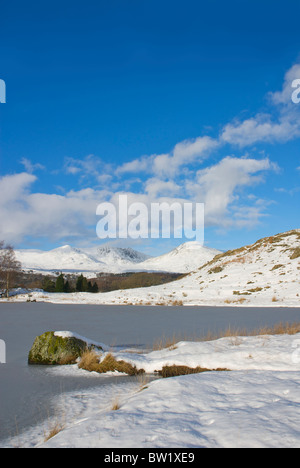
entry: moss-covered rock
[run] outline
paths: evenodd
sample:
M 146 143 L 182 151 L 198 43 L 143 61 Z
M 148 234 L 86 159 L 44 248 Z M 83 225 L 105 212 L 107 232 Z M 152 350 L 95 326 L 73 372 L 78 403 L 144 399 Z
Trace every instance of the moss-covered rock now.
M 36 338 L 30 351 L 28 357 L 28 364 L 51 365 L 57 365 L 72 364 L 76 362 L 76 361 L 88 347 L 86 342 L 73 336 L 69 337 L 56 336 L 54 332 L 47 332 Z

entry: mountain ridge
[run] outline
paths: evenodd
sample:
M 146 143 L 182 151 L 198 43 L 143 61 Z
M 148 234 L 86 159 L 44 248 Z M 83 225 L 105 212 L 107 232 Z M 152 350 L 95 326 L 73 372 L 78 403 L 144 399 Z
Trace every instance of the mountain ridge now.
M 174 273 L 187 273 L 212 259 L 215 255 L 221 253 L 218 250 L 205 247 L 196 242 L 187 242 L 179 246 L 167 253 L 157 257 L 153 257 L 137 251 L 129 247 L 125 248 L 118 247 L 102 246 L 84 249 L 76 248 L 69 245 L 65 245 L 48 251 L 24 249 L 16 250 L 16 257 L 21 263 L 24 271 L 32 271 L 46 274 L 57 272 L 80 274 L 83 273 L 93 277 L 97 273 L 117 273 L 141 271 L 154 271 Z

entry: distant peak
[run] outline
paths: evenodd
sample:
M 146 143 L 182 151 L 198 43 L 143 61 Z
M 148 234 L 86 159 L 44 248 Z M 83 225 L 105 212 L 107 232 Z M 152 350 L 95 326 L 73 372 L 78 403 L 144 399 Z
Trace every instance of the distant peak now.
M 63 250 L 67 251 L 68 250 L 72 250 L 72 247 L 69 245 L 66 245 L 53 249 L 55 251 Z

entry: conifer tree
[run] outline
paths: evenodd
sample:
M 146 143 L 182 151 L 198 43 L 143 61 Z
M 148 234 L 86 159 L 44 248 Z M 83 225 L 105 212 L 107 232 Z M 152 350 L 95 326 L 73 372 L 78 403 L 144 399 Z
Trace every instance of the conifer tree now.
M 65 291 L 65 283 L 63 274 L 61 273 L 58 277 L 56 281 L 55 292 L 60 293 L 66 292 Z

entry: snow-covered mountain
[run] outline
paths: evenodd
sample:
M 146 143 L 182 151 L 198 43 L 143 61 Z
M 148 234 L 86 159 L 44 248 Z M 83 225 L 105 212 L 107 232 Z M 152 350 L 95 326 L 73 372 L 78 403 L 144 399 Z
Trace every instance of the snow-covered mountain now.
M 183 273 L 187 273 L 192 271 L 211 260 L 217 255 L 221 253 L 221 252 L 215 249 L 204 247 L 199 242 L 188 242 L 181 245 L 168 253 L 155 258 L 151 258 L 138 265 L 145 270 Z
M 90 255 L 98 261 L 105 264 L 109 267 L 121 268 L 123 271 L 123 268 L 127 269 L 135 266 L 135 265 L 145 261 L 145 260 L 149 259 L 149 256 L 142 253 L 136 251 L 131 248 L 114 248 L 105 246 L 103 247 L 98 247 L 90 249 L 86 249 L 83 251 Z
M 129 248 L 97 247 L 86 249 L 82 249 L 74 248 L 68 245 L 48 251 L 34 250 L 16 250 L 16 257 L 21 263 L 24 270 L 48 274 L 52 272 L 77 273 L 83 273 L 90 277 L 100 272 L 115 273 L 120 273 L 128 271 L 159 271 L 179 273 L 186 273 L 191 271 L 209 261 L 220 252 L 214 249 L 210 249 L 202 246 L 196 242 L 188 242 L 180 246 L 168 253 L 159 257 L 153 258 Z
M 106 268 L 106 264 L 99 261 L 91 255 L 89 255 L 82 250 L 74 248 L 68 245 L 48 251 L 23 249 L 25 250 L 15 250 L 17 260 L 21 262 L 22 267 L 25 271 L 32 270 L 36 272 L 47 273 L 59 271 L 68 272 L 75 272 L 80 271 L 84 272 L 88 271 L 95 272 L 102 268 Z
M 93 275 L 99 272 L 119 273 L 125 270 L 133 268 L 136 264 L 143 261 L 149 257 L 130 248 L 118 248 L 102 247 L 90 249 L 78 249 L 67 245 L 49 251 L 35 250 L 16 250 L 16 257 L 21 262 L 23 270 L 28 271 L 33 270 L 34 272 L 47 273 L 55 272 L 74 273 L 84 273 Z

